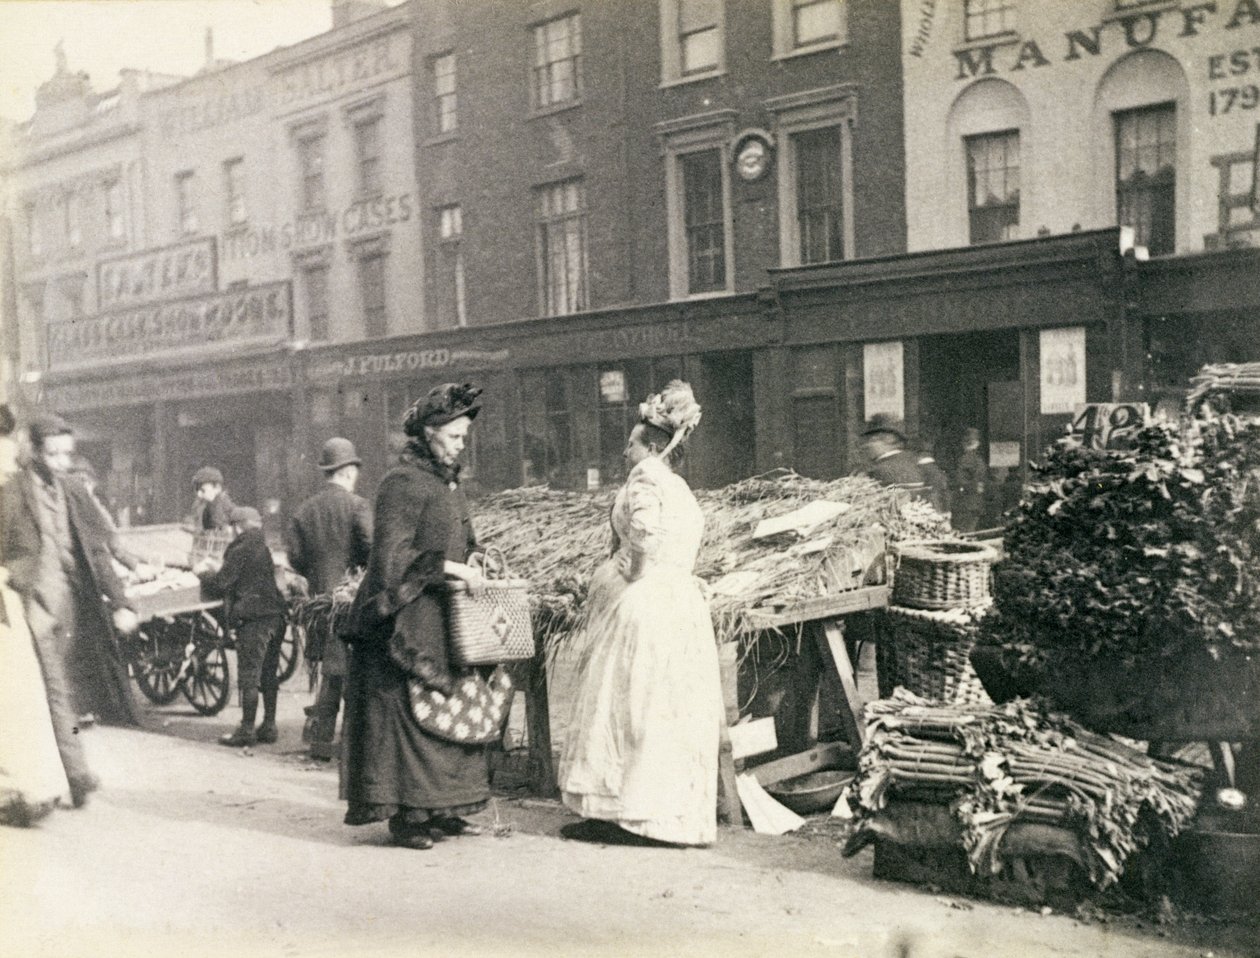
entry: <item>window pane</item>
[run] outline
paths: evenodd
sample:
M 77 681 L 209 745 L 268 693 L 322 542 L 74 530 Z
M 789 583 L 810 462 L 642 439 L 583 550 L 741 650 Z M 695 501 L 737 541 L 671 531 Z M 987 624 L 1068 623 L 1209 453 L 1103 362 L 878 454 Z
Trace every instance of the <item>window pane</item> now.
M 794 135 L 792 139 L 796 161 L 797 212 L 801 262 L 806 264 L 832 261 L 844 258 L 841 159 L 842 142 L 839 127 L 828 127 Z
M 723 290 L 726 285 L 725 230 L 724 202 L 720 151 L 710 150 L 680 157 L 684 199 L 684 226 L 687 244 L 690 292 Z
M 539 261 L 542 272 L 542 306 L 544 315 L 557 315 L 575 312 L 587 308 L 584 190 L 580 181 L 574 180 L 542 188 L 537 192 Z
M 327 281 L 328 271 L 326 267 L 321 266 L 310 268 L 304 271 L 308 317 L 311 340 L 321 341 L 328 339 L 328 316 L 329 312 L 327 292 Z
M 721 15 L 721 0 L 679 0 L 678 6 L 679 28 L 680 33 L 685 34 L 717 26 Z
M 365 330 L 366 335 L 375 337 L 384 336 L 387 331 L 385 297 L 385 280 L 384 269 L 385 257 L 381 255 L 373 255 L 359 259 L 360 288 Z
M 695 33 L 683 35 L 681 39 L 681 53 L 682 73 L 689 74 L 715 68 L 719 62 L 719 33 L 716 27 Z
M 968 175 L 968 193 L 970 240 L 972 244 L 1003 241 L 1016 238 L 1018 234 L 1020 200 L 1019 147 L 1019 131 L 1004 131 L 997 133 L 967 137 L 964 141 Z
M 1118 224 L 1135 228 L 1137 244 L 1147 247 L 1152 254 L 1172 253 L 1175 247 L 1175 153 L 1176 149 L 1175 108 L 1171 103 L 1121 112 L 1114 114 L 1116 162 L 1116 203 Z
M 534 99 L 537 107 L 575 100 L 581 93 L 581 38 L 580 15 L 574 14 L 534 27 Z
M 793 12 L 794 16 L 795 46 L 802 46 L 834 39 L 839 35 L 840 23 L 840 7 L 839 0 L 814 0 L 814 2 L 797 2 Z
M 965 36 L 968 40 L 983 38 L 1015 30 L 1015 0 L 964 0 Z

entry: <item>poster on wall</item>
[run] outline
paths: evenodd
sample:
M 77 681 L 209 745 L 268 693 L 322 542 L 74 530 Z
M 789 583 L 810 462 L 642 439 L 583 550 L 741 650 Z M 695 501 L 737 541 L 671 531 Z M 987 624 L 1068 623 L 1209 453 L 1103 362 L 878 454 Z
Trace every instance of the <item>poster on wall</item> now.
M 905 421 L 903 343 L 898 341 L 863 344 L 864 417 L 868 421 L 878 414 L 886 415 L 897 421 Z
M 1086 402 L 1086 384 L 1085 363 L 1086 335 L 1084 326 L 1041 330 L 1039 341 L 1040 367 L 1040 412 L 1045 415 L 1072 414 Z

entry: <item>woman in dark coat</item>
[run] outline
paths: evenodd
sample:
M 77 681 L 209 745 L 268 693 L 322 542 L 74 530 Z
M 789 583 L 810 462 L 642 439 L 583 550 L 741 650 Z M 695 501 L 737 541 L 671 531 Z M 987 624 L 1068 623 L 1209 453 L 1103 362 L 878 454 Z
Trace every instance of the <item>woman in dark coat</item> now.
M 444 605 L 445 581 L 462 579 L 474 593 L 484 586 L 480 572 L 467 562 L 476 545 L 464 495 L 459 489 L 457 460 L 478 410 L 478 388 L 449 384 L 435 388 L 407 412 L 403 429 L 411 438 L 399 464 L 384 477 L 377 492 L 374 513 L 375 536 L 365 576 L 351 610 L 347 637 L 352 649 L 347 681 L 341 797 L 349 803 L 345 824 L 360 825 L 387 820 L 395 843 L 410 848 L 429 848 L 436 837 L 479 834 L 480 829 L 462 818 L 484 808 L 489 798 L 488 761 L 484 744 L 463 744 L 424 728 L 413 713 L 412 693 L 440 693 L 439 698 L 455 698 L 475 674 L 451 665 Z

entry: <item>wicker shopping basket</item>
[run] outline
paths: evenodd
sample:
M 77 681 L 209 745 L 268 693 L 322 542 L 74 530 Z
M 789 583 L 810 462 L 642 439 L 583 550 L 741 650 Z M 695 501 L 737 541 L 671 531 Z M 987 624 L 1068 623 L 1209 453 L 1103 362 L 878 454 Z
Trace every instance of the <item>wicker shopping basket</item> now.
M 990 583 L 992 566 L 998 555 L 992 548 L 974 543 L 940 540 L 904 542 L 898 548 L 897 562 L 893 580 L 893 602 L 899 606 L 926 609 L 963 609 L 981 606 L 991 602 Z
M 877 649 L 877 676 L 880 695 L 887 698 L 898 685 L 923 697 L 946 703 L 967 705 L 991 703 L 969 659 L 977 634 L 977 624 L 988 611 L 988 607 L 935 611 L 893 606 L 887 610 Z

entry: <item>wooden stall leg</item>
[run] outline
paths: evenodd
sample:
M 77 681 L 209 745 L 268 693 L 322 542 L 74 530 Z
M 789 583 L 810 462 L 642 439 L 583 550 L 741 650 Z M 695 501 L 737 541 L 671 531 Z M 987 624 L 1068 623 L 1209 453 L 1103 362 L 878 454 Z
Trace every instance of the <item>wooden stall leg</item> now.
M 847 738 L 856 751 L 864 744 L 864 730 L 861 712 L 861 702 L 858 694 L 855 675 L 846 647 L 842 623 L 837 619 L 825 620 L 819 642 L 819 647 L 825 660 L 829 658 L 840 680 L 847 706 L 841 709 L 841 722 Z
M 824 661 L 819 654 L 823 638 L 817 623 L 810 621 L 801 626 L 799 650 L 791 669 L 787 692 L 781 705 L 777 725 L 780 750 L 785 754 L 793 754 L 808 750 L 816 743 L 817 713 L 820 680 Z
M 737 827 L 743 827 L 743 811 L 736 787 L 736 766 L 728 727 L 739 720 L 738 693 L 738 643 L 730 642 L 719 646 L 720 681 L 723 701 L 723 713 L 719 735 L 718 800 L 718 819 L 723 823 Z
M 530 665 L 525 689 L 526 701 L 526 716 L 529 757 L 529 786 L 532 793 L 544 797 L 554 797 L 559 794 L 552 753 L 545 649 L 541 641 Z

